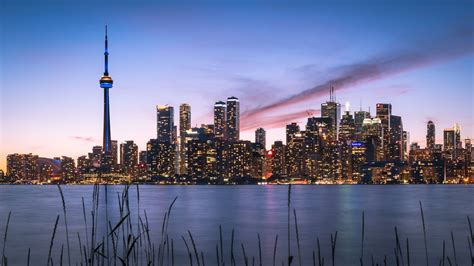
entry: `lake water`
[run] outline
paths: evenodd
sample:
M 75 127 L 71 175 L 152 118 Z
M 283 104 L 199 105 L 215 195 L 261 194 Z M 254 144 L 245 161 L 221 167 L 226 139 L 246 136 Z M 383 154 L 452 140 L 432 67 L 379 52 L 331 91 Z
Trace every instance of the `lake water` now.
M 425 265 L 425 258 L 422 223 L 419 202 L 422 202 L 425 216 L 430 264 L 437 265 L 442 256 L 443 240 L 446 241 L 446 255 L 454 262 L 451 232 L 454 236 L 458 265 L 470 265 L 468 243 L 469 231 L 467 215 L 474 221 L 474 185 L 452 185 L 332 186 L 292 186 L 290 207 L 296 209 L 301 250 L 302 265 L 312 265 L 313 250 L 317 260 L 316 238 L 320 238 L 321 252 L 327 266 L 331 261 L 331 235 L 337 231 L 336 265 L 360 265 L 362 212 L 365 211 L 365 229 L 364 262 L 369 266 L 372 255 L 377 263 L 382 263 L 386 254 L 388 265 L 395 265 L 395 225 L 398 231 L 405 262 L 406 258 L 406 239 L 409 239 L 411 265 Z M 174 198 L 179 197 L 173 207 L 168 230 L 174 244 L 175 265 L 187 265 L 189 258 L 182 236 L 190 243 L 188 229 L 192 234 L 199 252 L 203 252 L 207 265 L 216 265 L 216 246 L 219 242 L 219 225 L 222 225 L 225 265 L 230 265 L 230 252 L 231 230 L 235 229 L 234 249 L 237 265 L 244 265 L 241 244 L 243 242 L 251 266 L 252 256 L 258 261 L 258 233 L 261 237 L 261 246 L 264 265 L 272 265 L 275 238 L 278 233 L 277 256 L 277 266 L 286 258 L 288 251 L 287 212 L 288 186 L 170 186 L 140 185 L 140 201 L 138 206 L 136 185 L 129 188 L 131 214 L 135 222 L 138 210 L 143 217 L 146 210 L 151 232 L 151 240 L 157 247 L 160 242 L 161 226 L 165 212 Z M 8 212 L 12 212 L 6 247 L 6 256 L 10 265 L 25 265 L 30 247 L 32 265 L 46 265 L 50 241 L 57 215 L 61 215 L 53 248 L 54 263 L 59 264 L 61 246 L 66 244 L 61 198 L 56 186 L 8 186 L 0 186 L 0 253 L 3 247 L 3 240 Z M 73 265 L 80 261 L 77 233 L 81 235 L 84 243 L 85 235 L 82 206 L 83 196 L 89 222 L 90 218 L 93 186 L 62 186 L 65 195 Z M 116 224 L 120 218 L 117 195 L 122 192 L 124 186 L 107 186 L 108 203 L 105 207 L 105 188 L 101 186 L 99 200 L 99 214 L 103 215 L 107 211 L 112 225 Z M 293 212 L 291 218 L 291 252 L 295 259 L 293 265 L 298 265 Z M 103 235 L 105 231 L 105 220 L 99 216 L 100 229 L 98 234 Z

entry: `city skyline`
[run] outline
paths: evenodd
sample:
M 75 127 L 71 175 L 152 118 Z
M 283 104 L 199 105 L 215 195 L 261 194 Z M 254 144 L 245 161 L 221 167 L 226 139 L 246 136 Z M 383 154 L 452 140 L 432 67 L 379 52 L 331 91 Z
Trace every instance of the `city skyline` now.
M 127 140 L 136 140 L 139 150 L 143 150 L 147 141 L 154 136 L 155 119 L 153 109 L 156 105 L 167 104 L 176 108 L 186 101 L 193 110 L 192 126 L 212 123 L 212 103 L 234 95 L 241 100 L 241 139 L 254 140 L 254 130 L 261 127 L 266 130 L 267 148 L 276 140 L 285 140 L 285 125 L 293 122 L 304 123 L 310 113 L 318 117 L 320 104 L 328 100 L 329 83 L 334 85 L 337 99 L 341 104 L 351 103 L 351 110 L 359 110 L 360 104 L 366 112 L 371 105 L 371 115 L 375 114 L 375 103 L 392 103 L 394 112 L 404 118 L 404 127 L 411 135 L 410 141 L 425 146 L 426 124 L 431 119 L 436 125 L 436 143 L 442 143 L 443 130 L 457 122 L 461 125 L 462 139 L 473 137 L 472 113 L 472 69 L 473 51 L 472 40 L 473 28 L 454 20 L 448 9 L 443 19 L 444 27 L 437 35 L 453 37 L 450 41 L 437 43 L 419 54 L 413 52 L 413 47 L 392 47 L 386 51 L 378 49 L 376 53 L 351 54 L 347 47 L 340 47 L 341 58 L 325 58 L 328 65 L 302 64 L 303 53 L 290 52 L 286 61 L 263 74 L 259 68 L 268 64 L 231 63 L 244 49 L 231 54 L 226 46 L 219 51 L 228 56 L 223 62 L 200 65 L 207 57 L 216 60 L 216 55 L 199 54 L 200 59 L 186 67 L 179 64 L 171 65 L 175 73 L 168 77 L 164 74 L 149 75 L 163 69 L 163 65 L 149 65 L 143 60 L 147 58 L 159 63 L 159 50 L 148 50 L 148 57 L 140 57 L 141 49 L 130 49 L 145 39 L 160 44 L 146 32 L 134 32 L 130 25 L 145 22 L 137 17 L 128 27 L 117 20 L 110 20 L 109 37 L 114 42 L 110 47 L 114 54 L 112 62 L 116 84 L 111 100 L 112 139 L 122 143 Z M 38 39 L 27 27 L 31 21 L 13 25 L 20 17 L 18 5 L 6 4 L 11 13 L 6 15 L 5 50 L 13 53 L 2 53 L 5 63 L 2 85 L 2 120 L 0 169 L 6 170 L 5 159 L 7 154 L 32 152 L 47 157 L 66 155 L 76 158 L 90 150 L 90 146 L 101 144 L 100 98 L 97 91 L 97 71 L 101 65 L 95 57 L 100 52 L 98 38 L 103 35 L 103 25 L 86 28 L 75 24 L 88 17 L 78 12 L 70 26 L 84 35 L 71 36 L 72 42 L 60 39 L 53 45 L 59 53 L 49 59 L 47 68 L 40 66 L 51 53 L 48 39 L 39 41 L 35 51 L 30 44 L 18 43 L 27 36 Z M 12 79 L 25 69 L 34 82 L 21 89 Z M 305 67 L 297 74 L 286 75 L 286 80 L 275 80 L 279 73 L 299 64 Z M 202 15 L 216 10 L 197 9 L 193 18 L 207 25 L 210 21 L 202 20 Z M 275 14 L 260 6 L 252 9 L 254 15 L 263 12 L 271 22 Z M 193 73 L 193 78 L 183 82 L 171 82 L 169 77 L 177 77 L 186 73 Z M 443 90 L 430 94 L 434 90 L 423 88 L 432 86 L 456 91 L 454 95 Z M 254 53 L 264 47 L 251 43 L 243 44 Z M 441 10 L 430 8 L 427 17 L 431 19 Z M 246 72 L 229 78 L 229 74 L 215 75 L 230 69 L 230 73 Z M 246 25 L 240 30 L 259 35 Z M 61 36 L 66 27 L 53 27 Z M 51 26 L 55 16 L 41 23 Z M 183 62 L 178 52 L 173 54 L 179 63 Z M 31 62 L 19 57 L 24 51 Z M 137 42 L 130 42 L 126 36 L 135 36 Z M 312 52 L 320 52 L 329 47 L 318 47 Z M 79 45 L 86 45 L 83 53 L 78 52 Z M 287 49 L 291 43 L 274 46 Z M 67 76 L 61 69 L 67 61 Z M 239 17 L 241 9 L 229 13 Z M 55 78 L 56 84 L 48 83 L 49 77 Z M 429 29 L 429 23 L 416 30 Z M 205 38 L 198 38 L 196 43 L 201 45 Z M 383 41 L 388 41 L 385 34 L 379 34 Z M 167 63 L 174 57 L 163 56 Z M 141 85 L 153 86 L 155 90 L 150 90 Z M 123 7 L 115 7 L 124 15 Z M 303 33 L 311 33 L 309 29 L 301 29 Z M 62 112 L 66 104 L 70 112 Z M 270 41 L 272 35 L 262 35 Z M 174 21 L 173 17 L 168 17 L 170 24 Z M 263 62 L 269 57 L 259 57 Z M 82 64 L 88 71 L 80 70 Z M 184 15 L 177 11 L 176 17 Z M 173 119 L 178 118 L 176 111 Z

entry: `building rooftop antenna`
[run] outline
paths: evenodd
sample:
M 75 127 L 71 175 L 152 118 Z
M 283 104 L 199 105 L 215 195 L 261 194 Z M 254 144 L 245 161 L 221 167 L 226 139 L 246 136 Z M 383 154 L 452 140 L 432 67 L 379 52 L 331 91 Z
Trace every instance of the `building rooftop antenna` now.
M 331 103 L 332 99 L 332 87 L 329 87 L 329 100 Z
M 336 96 L 334 86 L 332 87 L 333 89 L 333 102 L 336 102 Z

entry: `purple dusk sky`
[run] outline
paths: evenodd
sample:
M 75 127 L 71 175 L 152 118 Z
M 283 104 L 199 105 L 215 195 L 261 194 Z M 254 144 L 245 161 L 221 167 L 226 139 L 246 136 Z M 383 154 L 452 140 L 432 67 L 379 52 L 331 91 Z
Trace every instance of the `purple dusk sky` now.
M 6 170 L 6 155 L 12 153 L 34 153 L 42 157 L 69 156 L 76 158 L 89 152 L 93 145 L 100 145 L 102 137 L 103 95 L 98 82 L 103 70 L 104 23 L 109 24 L 110 73 L 114 80 L 114 88 L 110 91 L 112 139 L 120 141 L 135 140 L 141 151 L 149 139 L 156 137 L 156 104 L 174 105 L 177 125 L 179 103 L 189 103 L 192 109 L 192 124 L 211 123 L 213 103 L 233 95 L 241 99 L 241 138 L 253 140 L 255 127 L 266 128 L 268 148 L 274 140 L 284 140 L 285 125 L 291 122 L 305 123 L 309 112 L 319 116 L 320 104 L 329 98 L 329 86 L 335 86 L 337 99 L 343 106 L 349 102 L 351 111 L 370 108 L 373 116 L 376 103 L 392 103 L 394 114 L 402 116 L 404 129 L 410 132 L 410 141 L 425 145 L 426 123 L 432 119 L 436 126 L 437 142 L 442 143 L 442 130 L 459 122 L 463 139 L 474 136 L 473 112 L 474 8 L 472 1 L 362 1 L 357 4 L 353 1 L 266 1 L 258 2 L 172 1 L 116 1 L 112 4 L 85 1 L 62 4 L 57 1 L 5 1 L 0 9 L 1 25 L 0 98 L 0 169 Z

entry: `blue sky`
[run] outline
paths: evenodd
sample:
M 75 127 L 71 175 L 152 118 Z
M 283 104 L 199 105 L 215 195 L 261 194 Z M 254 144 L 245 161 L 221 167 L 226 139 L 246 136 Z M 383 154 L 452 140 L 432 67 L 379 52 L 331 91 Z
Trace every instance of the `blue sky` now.
M 185 102 L 191 104 L 193 124 L 210 123 L 213 103 L 233 95 L 241 99 L 243 138 L 253 139 L 253 125 L 260 124 L 269 131 L 267 143 L 284 138 L 284 125 L 292 121 L 305 123 L 305 110 L 317 110 L 329 95 L 319 92 L 301 101 L 288 103 L 289 98 L 305 90 L 325 84 L 330 80 L 345 78 L 350 71 L 358 71 L 361 66 L 376 70 L 375 74 L 336 88 L 337 98 L 341 103 L 351 102 L 351 110 L 371 107 L 373 113 L 377 102 L 390 102 L 393 106 L 393 113 L 402 116 L 405 129 L 411 133 L 411 140 L 424 145 L 427 120 L 433 119 L 437 128 L 437 137 L 441 142 L 442 130 L 456 122 L 460 123 L 463 138 L 474 136 L 473 113 L 474 7 L 472 1 L 358 1 L 281 1 L 229 2 L 205 1 L 192 2 L 128 1 L 100 2 L 88 1 L 61 3 L 57 1 L 7 1 L 1 7 L 2 30 L 1 36 L 1 118 L 0 169 L 4 169 L 6 154 L 31 152 L 47 157 L 66 155 L 75 157 L 87 153 L 93 145 L 100 145 L 102 136 L 102 92 L 97 83 L 103 71 L 103 53 L 104 23 L 109 25 L 110 74 L 114 79 L 114 87 L 111 91 L 112 138 L 121 141 L 134 139 L 142 150 L 147 140 L 156 136 L 155 104 L 178 105 Z M 263 107 L 282 102 L 268 111 Z M 285 122 L 280 117 L 290 117 Z

